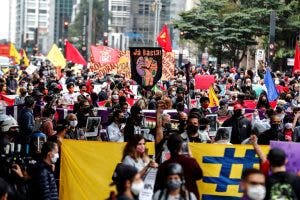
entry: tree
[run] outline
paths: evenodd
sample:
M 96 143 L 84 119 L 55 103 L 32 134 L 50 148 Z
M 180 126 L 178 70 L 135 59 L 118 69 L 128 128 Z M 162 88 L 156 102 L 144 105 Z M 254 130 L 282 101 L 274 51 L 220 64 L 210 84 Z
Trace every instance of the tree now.
M 92 36 L 92 42 L 95 43 L 102 38 L 104 30 L 103 31 L 104 23 L 104 1 L 100 0 L 94 0 L 93 3 L 93 12 L 92 17 L 93 15 Z M 88 0 L 81 0 L 79 8 L 79 12 L 75 18 L 75 22 L 70 25 L 69 32 L 69 37 L 75 37 L 79 38 L 79 43 L 81 44 L 83 39 L 82 37 L 84 21 L 84 16 L 86 12 L 87 25 L 88 27 L 88 7 L 89 5 Z
M 202 47 L 209 47 L 211 53 L 218 57 L 219 64 L 221 64 L 221 59 L 227 59 L 236 66 L 238 66 L 242 59 L 245 57 L 247 49 L 251 46 L 257 44 L 257 38 L 267 37 L 269 33 L 269 15 L 272 9 L 278 11 L 278 26 L 276 32 L 280 35 L 279 39 L 284 38 L 283 30 L 286 33 L 291 26 L 298 27 L 299 22 L 297 23 L 289 19 L 294 16 L 299 5 L 295 0 L 289 1 L 287 5 L 285 2 L 274 0 L 222 0 L 218 1 L 212 0 L 199 0 L 197 6 L 190 11 L 180 13 L 181 19 L 175 22 L 175 27 L 185 32 L 184 38 L 189 39 L 197 43 Z M 288 33 L 293 34 L 290 30 Z

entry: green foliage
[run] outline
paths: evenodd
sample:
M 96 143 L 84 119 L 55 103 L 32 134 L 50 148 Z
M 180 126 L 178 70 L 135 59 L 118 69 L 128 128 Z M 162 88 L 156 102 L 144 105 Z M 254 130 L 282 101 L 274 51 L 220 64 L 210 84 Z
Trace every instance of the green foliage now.
M 104 21 L 103 23 L 104 9 L 104 1 L 100 0 L 94 0 L 93 3 L 93 21 L 92 42 L 96 43 L 100 38 L 103 34 L 103 29 Z M 76 17 L 75 22 L 70 25 L 69 33 L 69 37 L 75 37 L 79 38 L 79 43 L 83 42 L 82 41 L 82 36 L 84 21 L 84 14 L 86 11 L 87 23 L 87 27 L 88 25 L 88 9 L 89 5 L 88 0 L 81 0 L 79 11 L 79 12 Z
M 238 65 L 244 56 L 248 47 L 257 44 L 257 38 L 266 38 L 269 33 L 269 17 L 271 10 L 275 10 L 277 14 L 276 31 L 276 36 L 278 39 L 278 49 L 286 46 L 287 40 L 295 35 L 295 31 L 299 30 L 300 26 L 299 1 L 295 0 L 291 0 L 286 3 L 282 1 L 274 0 L 221 0 L 217 1 L 213 0 L 200 0 L 196 7 L 189 11 L 180 14 L 181 19 L 175 22 L 175 27 L 184 32 L 183 38 L 194 41 L 201 47 L 210 47 L 210 52 L 218 56 L 227 59 L 237 65 Z M 280 53 L 281 57 L 287 55 L 286 53 Z

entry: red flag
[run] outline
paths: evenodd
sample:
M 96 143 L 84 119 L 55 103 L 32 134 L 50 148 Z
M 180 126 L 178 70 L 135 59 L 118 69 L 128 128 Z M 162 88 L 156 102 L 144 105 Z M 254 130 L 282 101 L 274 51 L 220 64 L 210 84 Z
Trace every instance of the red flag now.
M 119 51 L 115 49 L 109 47 L 103 46 L 92 46 L 90 47 L 91 53 L 91 61 L 94 63 L 100 63 L 101 65 L 112 64 L 117 64 L 119 60 Z
M 299 46 L 298 41 L 296 41 L 295 52 L 294 60 L 294 64 L 293 73 L 298 72 L 300 72 L 300 50 Z
M 87 65 L 86 61 L 85 60 L 78 50 L 73 46 L 70 42 L 66 41 L 65 49 L 66 55 L 66 60 L 71 61 L 74 63 L 78 64 Z
M 158 44 L 162 47 L 165 52 L 172 52 L 172 44 L 171 39 L 167 25 L 163 25 L 162 29 L 160 33 L 157 38 L 157 40 Z

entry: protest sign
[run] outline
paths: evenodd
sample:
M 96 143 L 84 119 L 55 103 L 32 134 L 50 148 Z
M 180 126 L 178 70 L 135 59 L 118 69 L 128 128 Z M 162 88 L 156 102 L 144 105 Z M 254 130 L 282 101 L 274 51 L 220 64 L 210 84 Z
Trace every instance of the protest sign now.
M 162 73 L 162 49 L 160 48 L 146 47 L 132 47 L 130 48 L 131 70 L 131 79 L 135 80 L 139 85 L 148 90 L 149 90 L 161 79 Z
M 208 114 L 210 115 L 206 115 L 206 117 L 209 121 L 209 127 L 210 125 L 209 134 L 211 136 L 215 136 L 217 131 L 218 126 L 217 121 L 217 116 L 218 118 L 217 114 Z
M 94 137 L 98 135 L 99 128 L 101 120 L 101 117 L 88 117 L 87 120 L 85 136 L 88 137 Z
M 62 145 L 60 184 L 60 191 L 59 195 L 61 200 L 76 200 L 87 199 L 91 200 L 102 199 L 107 199 L 111 191 L 114 191 L 114 188 L 109 186 L 112 181 L 112 177 L 115 167 L 121 160 L 123 148 L 126 143 L 113 143 L 90 141 L 85 141 L 63 140 Z M 200 194 L 202 199 L 232 199 L 230 200 L 240 199 L 242 194 L 239 189 L 239 185 L 242 171 L 247 168 L 258 167 L 259 160 L 256 156 L 252 146 L 248 145 L 231 145 L 209 144 L 190 143 L 189 146 L 193 156 L 202 168 L 204 175 L 203 180 L 197 182 Z M 149 155 L 154 155 L 154 143 L 146 143 L 148 149 L 149 147 Z M 260 146 L 265 154 L 269 150 L 268 146 Z M 153 181 L 154 176 L 149 179 Z
M 157 169 L 153 168 L 149 168 L 148 172 L 145 177 L 144 182 L 144 188 L 139 195 L 139 200 L 152 200 L 153 193 L 154 189 L 155 181 L 156 179 Z
M 209 87 L 215 82 L 215 76 L 213 75 L 196 75 L 195 78 L 195 89 L 205 90 L 210 88 Z
M 160 78 L 164 81 L 168 81 L 173 78 L 174 78 L 175 62 L 175 53 L 171 52 L 165 52 L 163 53 L 162 64 L 162 78 Z
M 288 172 L 299 173 L 300 171 L 300 144 L 298 143 L 289 142 L 275 141 L 271 141 L 270 144 L 270 148 L 278 148 L 282 149 L 286 153 L 288 162 L 287 161 L 286 168 Z

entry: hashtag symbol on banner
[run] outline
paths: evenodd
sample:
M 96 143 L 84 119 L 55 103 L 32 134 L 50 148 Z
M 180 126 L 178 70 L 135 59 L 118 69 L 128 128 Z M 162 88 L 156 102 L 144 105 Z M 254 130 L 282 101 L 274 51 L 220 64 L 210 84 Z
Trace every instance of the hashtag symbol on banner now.
M 203 178 L 203 182 L 217 184 L 216 191 L 219 192 L 226 192 L 227 190 L 228 185 L 239 185 L 240 181 L 240 179 L 234 178 L 230 178 L 230 174 L 232 169 L 232 165 L 237 164 L 243 165 L 242 166 L 242 170 L 244 170 L 248 168 L 253 168 L 253 165 L 259 162 L 259 160 L 255 155 L 255 151 L 251 149 L 247 150 L 244 157 L 236 157 L 234 156 L 235 152 L 235 148 L 227 148 L 226 147 L 225 152 L 223 157 L 216 157 L 204 156 L 203 159 L 203 163 L 220 164 L 222 165 L 221 170 L 219 177 L 205 177 Z

